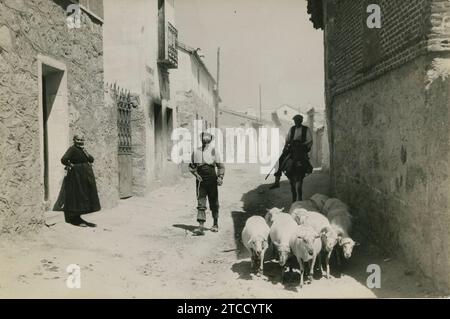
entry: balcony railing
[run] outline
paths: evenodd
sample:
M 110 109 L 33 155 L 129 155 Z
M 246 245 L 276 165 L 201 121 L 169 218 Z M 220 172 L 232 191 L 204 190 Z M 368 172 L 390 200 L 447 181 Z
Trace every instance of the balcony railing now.
M 166 28 L 167 35 L 166 39 L 167 43 L 165 43 L 164 47 L 165 51 L 162 59 L 158 62 L 162 64 L 167 68 L 178 68 L 178 53 L 177 46 L 178 32 L 176 28 L 169 22 L 167 22 L 167 30 Z

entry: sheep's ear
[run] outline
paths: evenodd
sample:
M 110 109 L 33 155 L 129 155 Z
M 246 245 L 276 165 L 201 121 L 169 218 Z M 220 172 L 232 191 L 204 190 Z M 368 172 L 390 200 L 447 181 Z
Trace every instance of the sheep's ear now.
M 285 207 L 283 207 L 279 210 L 282 211 L 286 210 L 285 209 Z
M 266 211 L 269 212 L 271 210 L 267 208 L 266 207 Z
M 360 246 L 360 243 L 358 242 L 354 242 L 355 246 Z
M 321 238 L 321 234 L 317 234 L 315 237 L 315 239 Z

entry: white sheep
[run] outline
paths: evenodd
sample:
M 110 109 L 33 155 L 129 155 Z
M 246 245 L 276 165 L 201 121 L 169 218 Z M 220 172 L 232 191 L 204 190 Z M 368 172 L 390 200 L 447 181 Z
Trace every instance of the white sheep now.
M 323 207 L 322 212 L 325 216 L 328 216 L 329 212 L 333 211 L 331 210 L 339 209 L 348 211 L 349 209 L 348 205 L 336 198 L 329 198 L 325 203 Z
M 312 211 L 308 211 L 302 208 L 295 208 L 291 210 L 290 214 L 295 221 L 296 221 L 298 225 L 304 224 L 313 227 L 316 232 L 320 233 L 324 227 L 330 227 L 330 223 L 328 219 L 323 215 L 317 212 Z
M 338 235 L 331 226 L 331 225 L 327 217 L 317 212 L 310 211 L 300 208 L 296 208 L 292 210 L 291 215 L 296 222 L 300 225 L 304 225 L 311 226 L 321 237 L 322 246 L 325 257 L 326 269 L 326 273 L 323 269 L 322 261 L 320 264 L 321 273 L 330 279 L 330 268 L 329 263 L 333 249 L 337 245 L 338 241 Z
M 266 223 L 265 219 L 260 216 L 253 216 L 247 219 L 247 220 L 241 236 L 243 244 L 248 250 L 251 254 L 251 266 L 253 270 L 256 266 L 258 267 L 257 272 L 258 276 L 263 273 L 263 266 L 265 253 L 268 247 L 268 242 L 270 229 Z
M 345 234 L 350 234 L 352 229 L 352 222 L 353 218 L 351 214 L 346 209 L 340 208 L 336 208 L 329 211 L 328 212 L 327 217 L 330 222 L 330 224 L 333 223 L 336 225 L 338 225 Z
M 310 226 L 304 225 L 299 225 L 296 232 L 292 235 L 289 244 L 291 250 L 293 254 L 297 259 L 299 265 L 300 273 L 300 287 L 302 287 L 304 283 L 304 264 L 307 263 L 309 264 L 309 272 L 308 276 L 310 281 L 313 281 L 313 276 L 315 264 L 320 254 L 322 248 L 322 244 L 320 239 L 320 235 Z
M 278 209 L 280 208 L 273 207 L 275 208 L 267 209 L 267 212 L 265 216 L 265 220 L 268 226 L 271 227 L 275 218 L 280 214 L 284 214 L 283 209 L 284 211 L 284 208 Z
M 292 213 L 293 210 L 297 208 L 301 208 L 306 210 L 309 211 L 314 211 L 318 212 L 319 211 L 317 205 L 311 200 L 306 200 L 302 201 L 297 201 L 292 204 L 290 209 L 288 213 Z
M 289 214 L 283 213 L 277 216 L 272 225 L 270 229 L 270 238 L 274 246 L 278 253 L 279 257 L 279 263 L 282 268 L 282 273 L 281 277 L 283 282 L 286 267 L 286 263 L 291 253 L 289 242 L 293 233 L 297 231 L 298 225 Z
M 320 213 L 321 211 L 322 213 L 323 207 L 325 203 L 329 198 L 328 196 L 321 194 L 314 194 L 310 199 L 311 201 L 315 203 L 316 206 Z
M 352 217 L 348 211 L 342 208 L 338 208 L 332 210 L 328 212 L 328 217 L 331 226 L 338 236 L 338 245 L 341 249 L 343 255 L 345 259 L 349 259 L 351 257 L 352 253 L 354 247 L 360 244 L 351 239 L 349 235 L 351 231 L 352 227 Z M 340 256 L 341 252 L 337 252 L 338 264 L 340 264 Z

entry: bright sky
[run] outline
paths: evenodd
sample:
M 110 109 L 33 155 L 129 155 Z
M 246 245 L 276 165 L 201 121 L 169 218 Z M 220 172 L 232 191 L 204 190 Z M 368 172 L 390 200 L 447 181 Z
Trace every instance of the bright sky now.
M 217 46 L 221 48 L 220 93 L 223 101 L 221 105 L 242 111 L 252 108 L 259 111 L 259 84 L 262 84 L 262 94 L 263 106 L 265 110 L 273 109 L 283 104 L 289 104 L 297 108 L 311 106 L 318 108 L 324 108 L 323 31 L 314 29 L 307 13 L 306 0 L 175 0 L 176 20 L 180 41 L 194 48 L 201 48 L 207 65 L 213 75 L 216 75 L 216 66 Z

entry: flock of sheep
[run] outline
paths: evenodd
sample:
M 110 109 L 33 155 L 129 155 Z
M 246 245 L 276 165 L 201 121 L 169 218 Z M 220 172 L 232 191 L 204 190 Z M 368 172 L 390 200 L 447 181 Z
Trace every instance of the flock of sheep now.
M 331 254 L 335 249 L 338 264 L 340 264 L 342 256 L 347 260 L 351 257 L 354 246 L 358 244 L 349 237 L 352 225 L 352 218 L 347 205 L 338 199 L 315 193 L 310 200 L 293 202 L 288 214 L 284 213 L 283 209 L 273 208 L 269 210 L 264 218 L 260 216 L 253 216 L 248 219 L 242 232 L 242 242 L 251 254 L 251 266 L 257 270 L 258 275 L 262 274 L 265 254 L 269 248 L 277 250 L 279 263 L 282 268 L 282 282 L 284 279 L 284 275 L 288 267 L 287 263 L 289 256 L 295 256 L 299 264 L 300 276 L 300 288 L 304 283 L 304 274 L 306 268 L 308 280 L 312 282 L 315 267 L 319 264 L 322 275 L 330 279 L 330 260 Z M 323 260 L 327 268 L 324 272 L 323 265 Z

